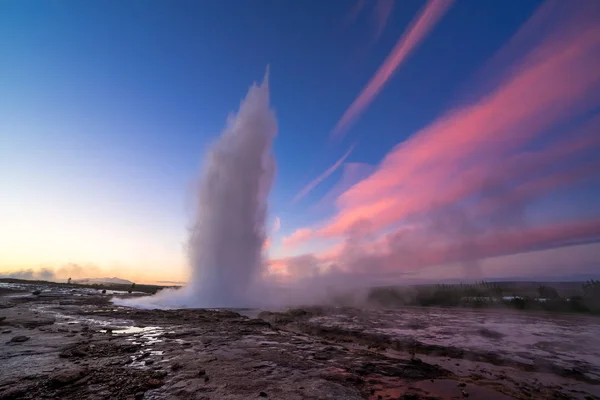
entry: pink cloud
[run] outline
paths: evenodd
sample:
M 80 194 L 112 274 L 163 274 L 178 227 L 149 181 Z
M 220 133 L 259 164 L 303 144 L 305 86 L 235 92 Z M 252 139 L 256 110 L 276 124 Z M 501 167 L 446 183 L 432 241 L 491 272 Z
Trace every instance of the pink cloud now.
M 274 223 L 273 224 L 272 233 L 275 233 L 279 230 L 281 225 L 281 221 L 279 217 L 275 217 Z
M 283 238 L 282 244 L 286 247 L 293 247 L 310 239 L 313 233 L 311 229 L 306 228 L 302 228 L 295 231 L 291 236 Z
M 479 190 L 491 172 L 518 175 L 523 173 L 518 164 L 510 171 L 504 171 L 508 159 L 519 156 L 514 153 L 552 127 L 566 122 L 598 106 L 598 98 L 589 94 L 598 93 L 600 78 L 600 57 L 593 57 L 600 47 L 600 26 L 579 25 L 578 35 L 571 33 L 563 38 L 546 41 L 529 52 L 512 75 L 495 90 L 476 103 L 450 112 L 394 148 L 385 158 L 375 173 L 353 186 L 338 198 L 340 211 L 327 226 L 321 228 L 320 234 L 324 236 L 340 235 L 354 223 L 365 218 L 371 219 L 374 229 L 379 229 L 416 212 L 425 210 L 433 204 L 456 201 Z M 546 155 L 546 164 L 565 161 L 555 151 Z M 581 146 L 572 152 L 587 150 Z
M 314 207 L 314 209 L 323 209 L 332 206 L 339 195 L 343 193 L 355 184 L 369 176 L 374 171 L 375 167 L 365 163 L 355 163 L 347 162 L 343 164 L 343 172 L 340 181 L 332 187 Z
M 345 112 L 332 131 L 332 137 L 340 137 L 350 125 L 369 105 L 391 77 L 395 71 L 411 52 L 425 37 L 437 22 L 444 14 L 452 3 L 452 0 L 429 0 L 426 6 L 416 19 L 412 21 L 407 30 L 399 40 L 386 59 L 361 93 Z
M 271 241 L 269 237 L 267 237 L 263 243 L 262 248 L 264 250 L 268 250 L 271 246 Z
M 316 258 L 322 262 L 331 262 L 353 271 L 363 268 L 396 268 L 400 265 L 426 266 L 531 250 L 595 237 L 600 234 L 600 221 L 570 221 L 528 228 L 522 215 L 526 207 L 556 189 L 568 187 L 582 181 L 598 179 L 600 164 L 595 156 L 600 150 L 600 115 L 590 116 L 600 105 L 600 8 L 591 3 L 579 2 L 568 14 L 542 6 L 542 17 L 552 16 L 552 29 L 540 30 L 540 13 L 532 17 L 537 29 L 522 28 L 518 34 L 524 45 L 509 43 L 514 48 L 519 48 L 523 54 L 512 62 L 485 94 L 472 103 L 449 111 L 392 149 L 372 174 L 356 183 L 340 194 L 336 202 L 337 212 L 329 219 L 311 228 L 303 228 L 311 234 L 295 235 L 294 244 L 314 238 L 330 238 L 352 243 L 342 248 L 338 247 Z M 523 37 L 524 32 L 537 32 L 534 39 Z M 407 230 L 397 226 L 408 224 L 418 227 Z M 558 130 L 562 131 L 561 139 L 556 139 Z
M 466 272 L 472 275 L 477 272 L 478 265 L 475 260 L 548 249 L 582 243 L 600 241 L 600 219 L 585 221 L 572 221 L 545 225 L 516 230 L 495 231 L 473 236 L 461 234 L 434 233 L 433 228 L 426 233 L 417 229 L 401 229 L 384 236 L 376 241 L 357 247 L 355 243 L 340 243 L 321 253 L 289 257 L 270 261 L 291 278 L 300 278 L 321 273 L 334 266 L 336 270 L 351 275 L 374 275 L 398 273 L 405 273 L 433 266 L 440 266 L 452 263 L 475 263 Z

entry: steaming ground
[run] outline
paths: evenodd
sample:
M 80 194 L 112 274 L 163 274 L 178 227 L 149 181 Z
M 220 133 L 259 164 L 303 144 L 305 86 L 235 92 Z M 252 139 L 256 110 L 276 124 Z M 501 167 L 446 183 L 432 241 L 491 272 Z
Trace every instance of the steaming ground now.
M 321 399 L 373 400 L 384 399 L 452 399 L 497 400 L 560 399 L 577 400 L 600 399 L 599 336 L 600 323 L 597 318 L 579 315 L 551 315 L 540 313 L 508 313 L 491 310 L 425 309 L 408 308 L 368 310 L 353 308 L 314 307 L 275 312 L 262 312 L 252 318 L 227 310 L 188 309 L 180 310 L 142 310 L 110 304 L 111 294 L 94 289 L 62 284 L 0 284 L 0 335 L 4 340 L 0 347 L 0 399 L 179 399 L 234 400 L 262 398 L 288 400 Z M 120 296 L 133 299 L 141 294 L 122 292 Z M 173 301 L 180 295 L 153 298 Z
M 264 267 L 262 248 L 266 238 L 267 197 L 273 183 L 276 166 L 271 150 L 277 131 L 277 122 L 269 104 L 268 69 L 262 84 L 251 86 L 246 97 L 241 103 L 238 113 L 229 117 L 225 129 L 210 150 L 200 181 L 195 219 L 189 239 L 189 254 L 192 270 L 191 282 L 182 289 L 162 291 L 155 296 L 141 299 L 117 300 L 117 304 L 143 308 L 208 308 L 261 306 L 260 297 L 264 298 L 264 283 L 258 282 Z

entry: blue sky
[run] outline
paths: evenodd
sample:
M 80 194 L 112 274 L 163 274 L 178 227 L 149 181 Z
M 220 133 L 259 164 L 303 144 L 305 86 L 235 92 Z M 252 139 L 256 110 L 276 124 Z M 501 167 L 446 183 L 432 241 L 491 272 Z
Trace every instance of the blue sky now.
M 297 202 L 291 201 L 300 190 L 356 144 L 346 161 L 377 166 L 389 150 L 449 110 L 478 96 L 477 78 L 487 76 L 489 61 L 532 16 L 541 3 L 528 0 L 455 2 L 415 49 L 343 138 L 331 140 L 330 132 L 354 99 L 358 96 L 425 2 L 418 0 L 397 1 L 379 38 L 373 10 L 375 1 L 367 3 L 352 21 L 354 1 L 224 1 L 54 1 L 3 1 L 0 5 L 0 212 L 21 228 L 4 225 L 0 238 L 12 249 L 0 269 L 71 262 L 143 268 L 149 262 L 156 273 L 166 264 L 184 265 L 181 253 L 192 208 L 192 186 L 207 146 L 219 135 L 228 113 L 235 111 L 251 82 L 259 80 L 269 64 L 272 101 L 280 127 L 274 150 L 278 168 L 277 179 L 270 198 L 272 224 L 275 217 L 281 218 L 281 229 L 275 234 L 273 251 L 279 258 L 295 252 L 279 247 L 280 240 L 302 226 L 317 224 L 331 213 L 334 204 L 315 209 L 315 204 L 341 179 L 342 167 Z M 66 229 L 78 238 L 107 245 L 68 253 L 69 235 L 52 245 L 38 244 Z M 585 185 L 586 195 L 579 202 L 588 212 L 600 198 L 597 191 Z M 546 208 L 569 211 L 555 201 L 545 199 Z M 543 209 L 536 209 L 531 218 L 546 219 Z

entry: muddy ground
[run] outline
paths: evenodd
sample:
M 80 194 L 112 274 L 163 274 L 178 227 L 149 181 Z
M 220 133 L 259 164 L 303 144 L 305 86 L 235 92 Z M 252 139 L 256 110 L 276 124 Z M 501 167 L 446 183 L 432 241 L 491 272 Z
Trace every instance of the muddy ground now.
M 327 309 L 310 308 L 279 313 L 264 312 L 253 318 L 242 315 L 252 313 L 221 310 L 140 310 L 116 306 L 110 302 L 111 296 L 87 292 L 43 292 L 39 294 L 2 289 L 0 293 L 0 399 L 261 399 L 483 399 L 488 400 L 521 399 L 599 399 L 600 384 L 572 371 L 540 370 L 516 363 L 506 365 L 493 355 L 471 354 L 451 349 L 432 348 L 416 342 L 397 343 L 375 336 L 328 328 L 320 328 L 308 323 L 311 316 L 326 313 Z

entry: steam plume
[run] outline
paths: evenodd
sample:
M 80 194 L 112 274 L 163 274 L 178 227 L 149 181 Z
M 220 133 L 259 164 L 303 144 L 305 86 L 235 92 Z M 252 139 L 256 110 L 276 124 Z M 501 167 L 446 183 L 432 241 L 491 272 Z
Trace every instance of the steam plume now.
M 265 223 L 267 210 L 267 197 L 273 182 L 276 166 L 271 150 L 272 144 L 277 131 L 275 116 L 269 105 L 268 69 L 262 85 L 254 84 L 241 104 L 238 114 L 229 117 L 225 129 L 210 150 L 200 181 L 196 213 L 189 239 L 189 255 L 192 271 L 190 283 L 180 290 L 164 291 L 155 296 L 136 300 L 117 300 L 120 304 L 146 308 L 227 307 L 239 307 L 253 305 L 258 284 L 265 265 L 262 253 L 262 246 L 266 239 Z

